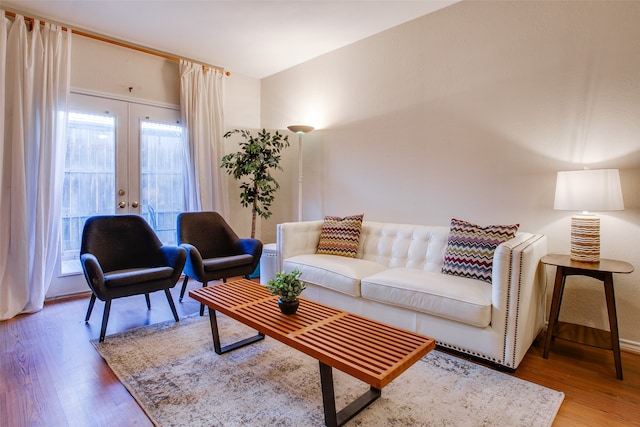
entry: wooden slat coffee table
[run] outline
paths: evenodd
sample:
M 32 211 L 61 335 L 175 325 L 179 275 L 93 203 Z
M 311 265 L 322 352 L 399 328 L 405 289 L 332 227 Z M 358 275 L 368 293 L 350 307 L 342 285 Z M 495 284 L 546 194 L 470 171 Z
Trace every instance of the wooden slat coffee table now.
M 326 426 L 341 426 L 379 397 L 383 388 L 436 346 L 436 340 L 301 298 L 297 314 L 285 315 L 281 313 L 277 304 L 278 296 L 272 296 L 262 285 L 246 280 L 238 280 L 190 291 L 189 296 L 208 307 L 215 352 L 221 354 L 260 340 L 267 335 L 314 358 L 319 361 L 325 420 Z M 370 385 L 370 390 L 338 412 L 336 410 L 332 368 L 338 369 Z M 216 310 L 258 331 L 257 335 L 221 348 L 216 317 Z

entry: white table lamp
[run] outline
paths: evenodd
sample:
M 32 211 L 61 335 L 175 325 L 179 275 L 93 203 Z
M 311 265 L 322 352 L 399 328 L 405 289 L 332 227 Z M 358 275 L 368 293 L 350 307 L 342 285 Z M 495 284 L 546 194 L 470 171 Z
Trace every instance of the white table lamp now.
M 582 212 L 571 217 L 571 260 L 587 262 L 598 262 L 600 258 L 600 218 L 590 212 L 620 210 L 624 209 L 619 173 L 617 169 L 598 169 L 592 170 L 567 171 L 558 172 L 556 186 L 554 209 L 578 211 Z

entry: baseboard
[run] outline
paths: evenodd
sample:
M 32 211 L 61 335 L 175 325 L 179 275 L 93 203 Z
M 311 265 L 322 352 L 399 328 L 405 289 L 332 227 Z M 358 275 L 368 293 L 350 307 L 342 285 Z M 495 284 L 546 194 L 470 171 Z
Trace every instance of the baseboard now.
M 633 353 L 640 355 L 640 342 L 632 341 L 633 340 L 620 339 L 619 341 L 621 350 Z M 548 328 L 548 321 L 545 321 L 545 326 L 540 334 L 544 337 Z
M 632 353 L 639 354 L 640 356 L 640 343 L 635 341 L 620 339 L 620 346 L 621 350 L 627 351 Z

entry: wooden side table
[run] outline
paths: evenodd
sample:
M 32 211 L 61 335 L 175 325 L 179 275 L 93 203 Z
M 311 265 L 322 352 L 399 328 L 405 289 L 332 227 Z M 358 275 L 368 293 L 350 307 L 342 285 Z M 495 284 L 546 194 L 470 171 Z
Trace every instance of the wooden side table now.
M 614 260 L 602 259 L 598 262 L 580 262 L 571 260 L 570 255 L 550 254 L 540 259 L 544 264 L 556 266 L 556 274 L 548 326 L 543 355 L 544 360 L 548 358 L 550 346 L 553 337 L 558 337 L 594 346 L 613 350 L 617 378 L 623 380 L 616 309 L 613 282 L 613 273 L 627 274 L 633 272 L 634 267 L 627 262 Z M 591 277 L 603 281 L 609 320 L 610 331 L 603 330 L 558 321 L 559 314 L 566 277 L 572 275 L 581 275 Z

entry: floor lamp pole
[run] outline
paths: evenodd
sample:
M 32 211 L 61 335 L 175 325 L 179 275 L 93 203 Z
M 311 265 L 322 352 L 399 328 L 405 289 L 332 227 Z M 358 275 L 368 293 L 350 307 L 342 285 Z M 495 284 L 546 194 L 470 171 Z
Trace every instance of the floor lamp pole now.
M 314 130 L 314 127 L 310 126 L 302 125 L 292 125 L 287 128 L 298 135 L 298 144 L 299 148 L 298 153 L 298 210 L 297 214 L 298 218 L 298 222 L 302 221 L 302 184 L 303 180 L 302 169 L 302 136 Z
M 298 158 L 298 222 L 302 222 L 302 184 L 303 180 L 302 169 L 302 133 L 298 133 L 298 143 L 299 147 Z

